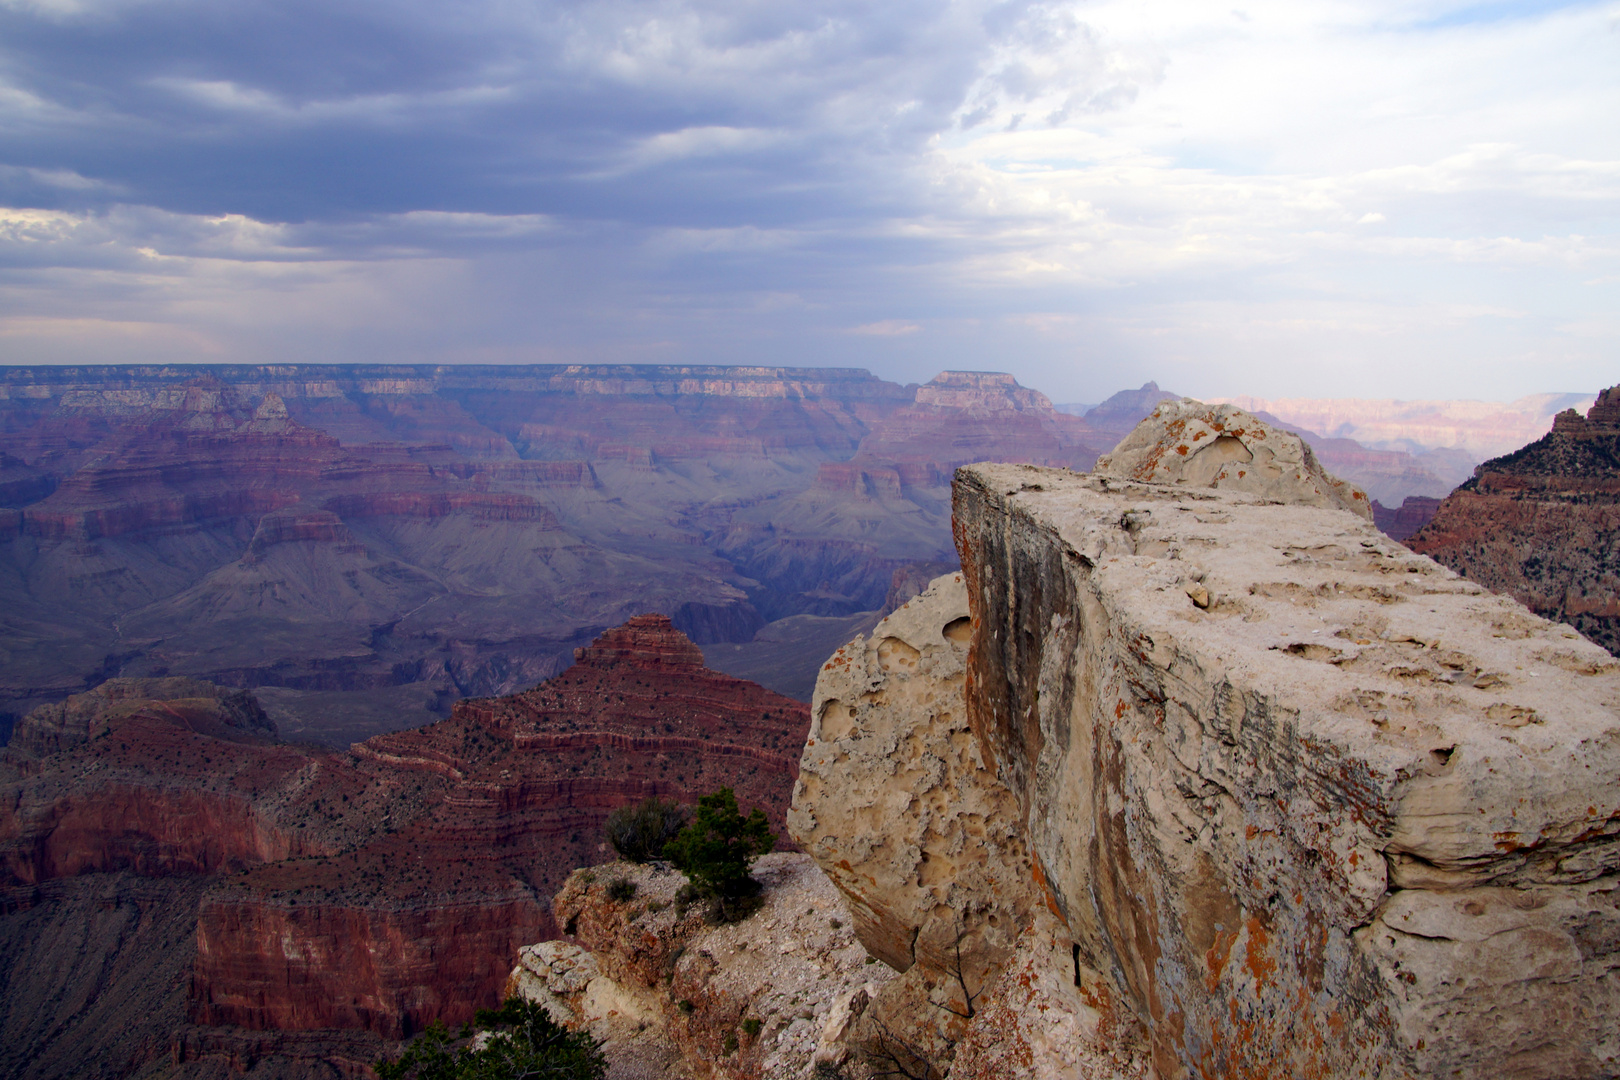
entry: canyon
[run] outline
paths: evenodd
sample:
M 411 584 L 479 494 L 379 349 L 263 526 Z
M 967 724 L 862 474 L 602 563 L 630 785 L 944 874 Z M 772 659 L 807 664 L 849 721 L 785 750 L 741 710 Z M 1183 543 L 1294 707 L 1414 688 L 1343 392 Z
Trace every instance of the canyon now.
M 912 388 L 833 368 L 285 368 L 10 370 L 0 402 L 4 705 L 18 720 L 0 763 L 0 962 L 47 976 L 5 984 L 0 1075 L 348 1076 L 434 1018 L 457 1024 L 516 984 L 665 1069 L 742 1078 L 864 1068 L 873 1060 L 960 1080 L 1080 1069 L 1085 1076 L 1422 1075 L 1495 1063 L 1506 1076 L 1614 1076 L 1613 1015 L 1617 667 L 1576 635 L 1479 588 L 1504 589 L 1603 642 L 1614 589 L 1604 560 L 1620 401 L 1560 414 L 1547 438 L 1485 466 L 1458 492 L 1386 509 L 1374 494 L 1428 489 L 1438 458 L 1314 437 L 1267 414 L 1179 399 L 1149 383 L 1074 418 L 1004 374 L 948 372 Z M 650 794 L 686 802 L 724 784 L 804 848 L 765 862 L 767 919 L 731 932 L 676 911 L 672 874 L 619 866 L 643 899 L 623 903 L 571 868 L 601 861 L 606 813 Z M 1567 1053 L 1495 1004 L 1571 1017 Z M 1462 579 L 1380 536 L 1373 524 L 1454 565 Z M 764 673 L 793 699 L 711 668 Z
M 923 386 L 900 386 L 852 369 L 553 366 L 497 367 L 217 366 L 0 369 L 0 724 L 110 678 L 182 675 L 252 690 L 286 735 L 338 745 L 443 718 L 459 698 L 514 693 L 564 669 L 576 648 L 640 611 L 660 611 L 722 661 L 807 695 L 824 650 L 766 624 L 877 617 L 897 573 L 914 564 L 952 564 L 947 484 L 955 466 L 988 457 L 1085 468 L 1105 446 L 1086 424 L 1004 374 L 947 372 Z
M 549 901 L 573 867 L 602 859 L 604 822 L 610 810 L 655 795 L 687 803 L 720 786 L 733 786 L 744 806 L 760 806 L 781 831 L 809 716 L 804 704 L 704 667 L 701 651 L 664 616 L 649 613 L 596 638 L 563 673 L 517 696 L 460 701 L 449 718 L 419 729 L 376 736 L 343 752 L 281 741 L 251 693 L 187 678 L 119 679 L 28 714 L 0 762 L 0 949 L 16 971 L 38 969 L 50 979 L 7 979 L 0 1006 L 5 1076 L 213 1075 L 246 1062 L 265 1075 L 354 1075 L 392 1043 L 437 1018 L 456 1025 L 498 1002 L 518 947 L 559 933 Z
M 949 480 L 958 465 L 994 459 L 1084 470 L 1169 393 L 1150 383 L 1074 417 L 1004 373 L 944 372 L 924 385 L 897 385 L 857 369 L 598 365 L 456 366 L 291 365 L 0 367 L 0 739 L 28 711 L 113 678 L 179 675 L 252 690 L 285 735 L 337 746 L 444 718 L 458 699 L 516 692 L 564 669 L 578 646 L 637 613 L 660 610 L 704 649 L 711 663 L 804 700 L 829 649 L 881 617 L 897 580 L 957 565 L 950 533 Z M 1323 464 L 1393 509 L 1407 496 L 1443 497 L 1475 462 L 1311 436 Z
M 553 901 L 576 937 L 523 949 L 511 984 L 656 1076 L 1005 1078 L 1384 1077 L 1496 1075 L 1531 1080 L 1620 1077 L 1620 663 L 1565 624 L 1550 621 L 1380 534 L 1367 493 L 1330 475 L 1302 439 L 1230 404 L 1166 401 L 1089 474 L 1027 465 L 968 465 L 954 479 L 954 529 L 962 564 L 834 653 L 819 674 L 788 826 L 824 879 L 775 863 L 764 873 L 774 904 L 769 925 L 705 931 L 663 903 L 670 886 L 639 870 L 631 901 L 615 902 L 601 883 L 628 868 L 579 871 Z M 1571 476 L 1607 454 L 1608 394 L 1587 417 L 1561 416 L 1558 433 L 1510 460 Z M 829 884 L 839 897 L 807 905 L 826 927 L 784 921 L 784 912 Z M 800 987 L 805 963 L 830 992 L 773 996 L 773 986 Z M 878 974 L 864 979 L 841 935 L 849 929 Z

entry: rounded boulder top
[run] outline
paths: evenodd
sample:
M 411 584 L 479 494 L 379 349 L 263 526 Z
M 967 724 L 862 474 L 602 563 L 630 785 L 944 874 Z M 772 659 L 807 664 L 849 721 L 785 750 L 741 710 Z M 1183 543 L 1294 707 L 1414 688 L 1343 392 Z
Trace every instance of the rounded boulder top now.
M 1294 434 L 1275 427 L 1231 404 L 1210 405 L 1190 398 L 1162 402 L 1109 453 L 1099 458 L 1093 471 L 1097 475 L 1144 482 L 1239 491 L 1277 502 L 1344 509 L 1368 519 L 1372 516 L 1369 498 L 1359 487 L 1334 477 L 1323 468 L 1306 441 Z

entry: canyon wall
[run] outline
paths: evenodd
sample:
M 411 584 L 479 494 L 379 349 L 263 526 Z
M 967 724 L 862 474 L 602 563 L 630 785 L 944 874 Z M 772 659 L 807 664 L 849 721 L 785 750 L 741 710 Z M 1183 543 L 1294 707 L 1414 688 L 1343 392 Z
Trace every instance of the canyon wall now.
M 1443 501 L 1427 524 L 1407 541 L 1410 546 L 1488 588 L 1508 594 L 1543 616 L 1570 624 L 1612 653 L 1620 654 L 1620 426 L 1620 387 L 1604 391 L 1584 417 L 1572 409 L 1559 414 L 1547 434 L 1510 454 L 1482 463 L 1471 478 Z
M 863 945 L 904 974 L 877 993 L 862 1038 L 870 1054 L 910 1045 L 948 1076 L 1399 1077 L 1450 1075 L 1563 1078 L 1620 1076 L 1620 982 L 1620 664 L 1578 636 L 1386 539 L 1361 515 L 1264 493 L 1018 466 L 972 466 L 957 472 L 954 519 L 963 568 L 832 658 L 819 681 L 790 827 L 848 899 Z

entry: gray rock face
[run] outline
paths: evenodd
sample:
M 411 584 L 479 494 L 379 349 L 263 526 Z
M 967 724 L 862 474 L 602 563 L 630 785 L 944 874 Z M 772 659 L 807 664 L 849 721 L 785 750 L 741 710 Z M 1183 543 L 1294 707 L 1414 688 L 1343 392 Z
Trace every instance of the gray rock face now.
M 1308 444 L 1297 435 L 1278 429 L 1231 404 L 1210 405 L 1188 398 L 1163 402 L 1110 452 L 1097 459 L 1094 475 L 1173 485 L 1245 492 L 1276 502 L 1347 509 L 1371 521 L 1371 504 L 1364 491 L 1327 473 Z
M 1034 467 L 982 465 L 958 471 L 953 510 L 972 631 L 962 682 L 933 678 L 920 648 L 917 675 L 879 677 L 866 642 L 822 674 L 802 776 L 793 825 L 807 849 L 868 913 L 862 930 L 880 941 L 918 920 L 920 882 L 907 866 L 927 865 L 988 826 L 1020 833 L 1032 873 L 967 879 L 956 904 L 977 893 L 987 909 L 1022 914 L 1020 946 L 961 1033 L 951 1080 L 993 1075 L 1139 1075 L 1131 1031 L 1141 1030 L 1158 1077 L 1616 1077 L 1620 1067 L 1620 665 L 1599 648 L 1382 537 L 1364 518 L 1331 507 L 1332 492 L 1155 484 Z M 987 1032 L 1016 983 L 1043 986 L 1084 1022 L 1060 1039 L 1026 1017 Z M 889 813 L 868 830 L 835 828 L 834 781 Z M 959 684 L 973 741 L 953 743 L 938 716 Z M 932 790 L 907 773 L 917 745 L 933 745 L 942 784 Z M 860 746 L 883 729 L 902 733 L 889 760 Z M 855 700 L 852 735 L 828 739 L 845 700 Z M 888 835 L 921 850 L 910 865 L 883 849 Z M 947 805 L 958 797 L 968 809 L 953 827 Z

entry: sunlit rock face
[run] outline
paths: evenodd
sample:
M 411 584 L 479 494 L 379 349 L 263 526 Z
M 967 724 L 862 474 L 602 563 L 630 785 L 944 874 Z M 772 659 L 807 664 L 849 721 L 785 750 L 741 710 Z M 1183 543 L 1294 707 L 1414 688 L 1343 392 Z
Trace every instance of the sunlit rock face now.
M 1028 913 L 1030 865 L 1009 791 L 993 782 L 970 731 L 962 693 L 970 634 L 969 607 L 961 573 L 939 577 L 923 594 L 878 624 L 870 638 L 857 638 L 837 651 L 824 666 L 813 704 L 814 721 L 801 764 L 789 826 L 799 843 L 815 854 L 849 900 L 859 936 L 869 951 L 901 972 L 918 962 L 941 971 L 961 951 L 976 977 L 1004 962 Z
M 1620 531 L 1620 386 L 1605 391 L 1584 417 L 1572 409 L 1558 414 L 1549 434 L 1515 452 L 1480 465 L 1473 476 L 1442 502 L 1430 521 L 1409 540 L 1410 546 L 1487 587 L 1511 595 L 1539 614 L 1569 623 L 1612 653 L 1620 654 L 1620 551 L 1613 542 Z
M 954 1080 L 995 1075 L 1218 1077 L 1615 1076 L 1620 956 L 1620 666 L 1594 645 L 1389 540 L 1322 490 L 1289 495 L 987 464 L 958 471 L 953 502 L 963 581 L 939 583 L 830 663 L 818 686 L 791 827 L 849 899 L 865 943 L 907 973 L 887 986 L 871 1013 L 896 1025 L 931 1012 L 945 1036 L 929 1050 Z M 996 934 L 965 921 L 964 954 L 898 950 L 909 930 L 918 943 L 950 907 L 996 914 Z M 977 852 L 956 893 L 927 882 L 927 866 Z M 946 634 L 965 601 L 971 636 L 965 653 Z M 864 805 L 884 808 L 869 827 L 854 820 Z

